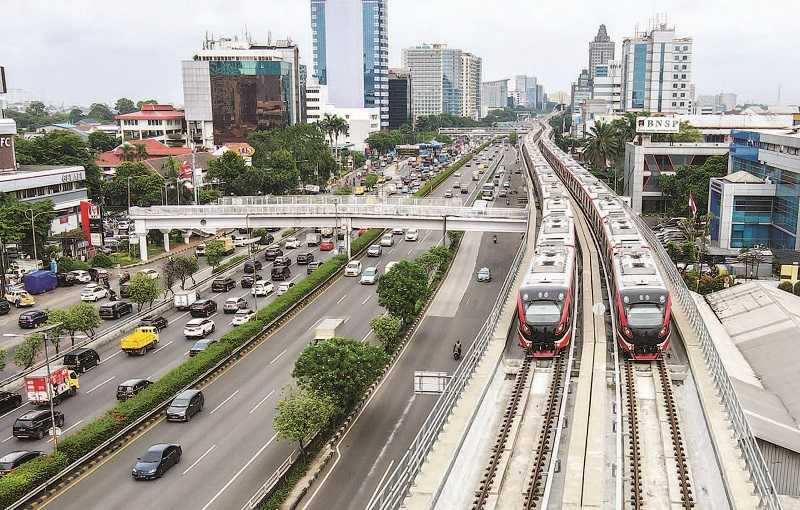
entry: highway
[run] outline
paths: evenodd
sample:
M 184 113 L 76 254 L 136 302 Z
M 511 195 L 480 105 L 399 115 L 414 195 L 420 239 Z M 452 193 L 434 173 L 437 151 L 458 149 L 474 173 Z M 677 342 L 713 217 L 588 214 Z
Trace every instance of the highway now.
M 368 405 L 337 445 L 333 460 L 298 508 L 305 510 L 321 510 L 365 508 L 379 483 L 404 454 L 436 399 L 437 395 L 415 395 L 413 388 L 413 372 L 418 370 L 452 372 L 457 364 L 451 357 L 452 347 L 457 339 L 461 340 L 464 352 L 468 350 L 476 333 L 485 321 L 507 274 L 520 241 L 519 234 L 498 234 L 498 244 L 494 244 L 490 235 L 471 233 L 465 236 L 457 258 L 445 283 L 412 340 Z M 493 278 L 490 283 L 478 283 L 474 276 L 480 267 L 490 267 Z M 508 149 L 504 153 L 503 163 L 507 169 L 517 169 L 516 151 Z M 524 175 L 512 174 L 512 189 L 519 190 L 524 183 Z M 494 203 L 505 207 L 505 200 L 499 199 Z M 463 179 L 469 179 L 471 172 L 466 171 Z
M 296 359 L 312 337 L 314 325 L 324 318 L 339 317 L 347 319 L 342 328 L 342 335 L 370 342 L 369 319 L 384 312 L 377 304 L 376 287 L 360 285 L 357 278 L 341 277 L 325 292 L 281 328 L 205 388 L 205 409 L 189 423 L 167 423 L 161 420 L 145 433 L 74 481 L 46 504 L 59 509 L 95 507 L 192 508 L 205 510 L 212 508 L 239 508 L 264 481 L 286 458 L 296 446 L 276 439 L 271 426 L 276 404 L 283 390 L 291 381 L 291 371 Z M 181 443 L 184 454 L 181 463 L 159 480 L 144 484 L 132 481 L 130 471 L 137 458 L 149 445 L 165 441 Z M 395 246 L 384 249 L 381 257 L 363 260 L 365 266 L 377 263 L 381 269 L 390 261 L 414 258 L 441 240 L 440 232 L 422 231 L 418 242 L 407 242 L 395 235 Z M 442 196 L 456 178 L 475 187 L 467 171 L 462 178 L 451 177 L 434 195 Z M 169 347 L 182 356 L 174 361 L 179 363 L 189 343 L 181 339 Z M 97 385 L 108 377 L 96 377 Z M 472 267 L 466 277 L 472 278 Z M 68 414 L 67 428 L 72 423 Z M 108 395 L 113 386 L 109 381 Z

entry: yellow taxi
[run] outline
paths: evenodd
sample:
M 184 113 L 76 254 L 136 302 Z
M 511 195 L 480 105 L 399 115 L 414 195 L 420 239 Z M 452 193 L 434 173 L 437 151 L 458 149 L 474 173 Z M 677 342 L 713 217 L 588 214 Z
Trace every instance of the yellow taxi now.
M 14 304 L 17 308 L 24 307 L 30 307 L 35 305 L 35 300 L 31 294 L 24 290 L 14 289 L 9 289 L 5 295 L 5 299 L 10 303 Z

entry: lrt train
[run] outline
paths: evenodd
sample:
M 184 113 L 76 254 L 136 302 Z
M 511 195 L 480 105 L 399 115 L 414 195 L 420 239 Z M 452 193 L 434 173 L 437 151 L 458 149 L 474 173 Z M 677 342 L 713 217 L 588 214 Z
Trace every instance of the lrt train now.
M 659 358 L 668 347 L 671 333 L 671 298 L 664 280 L 656 264 L 650 244 L 641 234 L 634 219 L 635 213 L 614 193 L 602 182 L 560 150 L 550 138 L 548 128 L 538 140 L 540 151 L 584 211 L 601 249 L 601 257 L 608 271 L 609 283 L 613 290 L 613 310 L 616 326 L 615 336 L 620 347 L 632 358 L 638 360 L 650 360 Z
M 564 185 L 541 154 L 537 145 L 538 132 L 527 137 L 524 147 L 524 154 L 541 210 L 542 218 L 533 258 L 517 295 L 518 339 L 520 347 L 533 357 L 543 358 L 552 357 L 568 346 L 573 333 L 576 255 L 574 218 Z

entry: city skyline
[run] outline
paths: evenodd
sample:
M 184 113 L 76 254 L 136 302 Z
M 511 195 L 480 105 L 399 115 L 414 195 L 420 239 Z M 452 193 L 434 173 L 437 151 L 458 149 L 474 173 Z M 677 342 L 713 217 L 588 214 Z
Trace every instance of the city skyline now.
M 699 5 L 680 0 L 640 3 L 629 0 L 614 1 L 614 9 L 587 3 L 580 5 L 532 5 L 522 0 L 510 0 L 500 9 L 486 10 L 485 3 L 469 0 L 460 3 L 459 17 L 447 22 L 452 13 L 446 2 L 426 3 L 416 0 L 406 0 L 401 4 L 389 1 L 389 67 L 399 67 L 402 49 L 425 42 L 439 42 L 471 52 L 483 59 L 483 81 L 490 81 L 525 74 L 536 75 L 547 91 L 568 90 L 578 71 L 586 65 L 586 46 L 604 23 L 619 52 L 623 39 L 633 36 L 636 26 L 642 31 L 657 13 L 666 13 L 668 22 L 682 35 L 695 38 L 694 70 L 697 95 L 729 91 L 737 93 L 741 100 L 775 104 L 780 86 L 782 103 L 800 103 L 800 89 L 790 85 L 797 82 L 800 57 L 786 49 L 782 34 L 791 33 L 791 16 L 773 16 L 777 12 L 790 12 L 791 1 L 778 1 L 771 11 L 748 11 L 747 26 L 742 26 L 739 10 L 729 2 L 709 2 Z M 145 0 L 140 10 L 122 13 L 117 7 L 87 0 L 78 3 L 86 8 L 11 0 L 6 9 L 15 14 L 0 36 L 0 47 L 15 49 L 4 53 L 8 85 L 54 104 L 88 104 L 92 102 L 111 102 L 121 96 L 136 98 L 154 97 L 165 102 L 183 104 L 180 63 L 196 48 L 206 32 L 233 36 L 248 31 L 257 40 L 292 38 L 300 48 L 302 64 L 313 66 L 309 1 L 281 0 L 224 2 L 215 0 L 191 7 L 192 19 L 185 19 L 189 3 L 159 5 Z M 481 37 L 482 30 L 501 30 L 505 37 Z M 125 20 L 137 29 L 125 30 L 108 19 Z M 771 70 L 769 77 L 742 69 Z M 97 70 L 115 68 L 114 73 L 98 75 Z M 47 81 L 57 75 L 58 90 Z M 428 16 L 417 16 L 424 4 Z M 518 55 L 530 55 L 529 60 L 520 62 Z M 159 14 L 154 20 L 152 13 L 156 7 Z M 219 12 L 234 14 L 220 18 Z M 744 36 L 749 44 L 740 44 Z

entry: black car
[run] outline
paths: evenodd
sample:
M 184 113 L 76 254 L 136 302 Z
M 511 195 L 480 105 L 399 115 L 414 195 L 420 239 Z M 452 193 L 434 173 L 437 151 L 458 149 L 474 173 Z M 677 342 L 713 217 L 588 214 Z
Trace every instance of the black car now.
M 461 186 L 460 193 L 463 194 L 468 194 L 468 189 L 469 188 Z
M 230 276 L 225 278 L 216 278 L 212 283 L 211 290 L 214 292 L 226 292 L 236 287 L 236 283 Z
M 215 301 L 208 299 L 204 299 L 202 300 L 198 300 L 190 305 L 189 310 L 192 317 L 208 317 L 214 314 L 217 310 L 217 305 Z
M 204 405 L 204 396 L 202 391 L 194 389 L 188 389 L 176 396 L 170 404 L 166 412 L 166 417 L 168 421 L 189 421 L 193 416 L 201 411 Z
M 69 287 L 74 285 L 77 283 L 73 275 L 69 273 L 62 273 L 58 272 L 60 273 L 56 273 L 57 281 L 57 285 L 60 287 Z
M 320 261 L 316 261 L 314 262 L 310 262 L 307 266 L 307 274 L 310 274 L 322 264 L 322 262 Z
M 47 409 L 38 410 L 30 411 L 17 418 L 13 425 L 12 433 L 13 437 L 42 439 L 52 428 L 51 410 Z M 55 423 L 56 427 L 63 427 L 65 421 L 63 413 L 57 410 L 53 412 L 55 419 Z
M 48 318 L 48 316 L 46 312 L 39 310 L 30 310 L 22 313 L 18 319 L 18 324 L 20 328 L 27 329 L 32 329 L 46 322 Z
M 282 256 L 280 256 L 274 259 L 273 266 L 276 267 L 289 267 L 292 263 L 292 261 L 290 257 Z
M 135 396 L 141 391 L 153 383 L 146 379 L 130 379 L 117 386 L 116 396 L 117 400 L 122 401 L 126 400 Z
M 267 227 L 266 230 L 268 232 L 274 233 L 280 231 L 280 227 Z
M 268 245 L 273 243 L 274 241 L 274 236 L 268 233 L 260 237 L 258 244 L 263 245 Z
M 21 394 L 4 391 L 0 391 L 0 413 L 5 413 L 12 410 L 18 408 L 22 403 L 22 398 Z
M 271 279 L 274 281 L 282 281 L 291 278 L 291 272 L 289 266 L 277 266 L 272 268 L 271 275 Z
M 283 255 L 283 251 L 276 247 L 270 247 L 265 250 L 265 260 L 270 261 L 274 261 L 278 257 Z
M 0 315 L 4 315 L 10 312 L 11 308 L 11 306 L 9 302 L 5 299 L 4 298 L 0 298 Z
M 249 260 L 245 262 L 243 272 L 246 274 L 251 274 L 257 271 L 262 269 L 262 263 L 257 260 Z
M 117 301 L 109 303 L 100 306 L 98 313 L 101 318 L 110 320 L 117 319 L 125 315 L 127 315 L 133 312 L 133 307 L 131 303 L 123 301 Z
M 7 474 L 23 464 L 44 455 L 42 451 L 14 451 L 6 454 L 0 458 L 0 475 L 4 475 Z
M 176 444 L 161 443 L 149 447 L 144 456 L 138 459 L 132 470 L 132 477 L 136 480 L 145 480 L 159 478 L 168 470 L 179 462 L 182 454 L 181 446 Z
M 141 319 L 138 326 L 150 326 L 154 327 L 159 331 L 166 328 L 168 325 L 168 320 L 164 317 L 160 315 L 150 315 Z
M 63 362 L 64 366 L 79 372 L 84 373 L 89 369 L 98 365 L 100 361 L 99 354 L 94 349 L 88 348 L 80 348 L 64 355 Z
M 128 282 L 124 282 L 126 283 L 120 283 L 119 290 L 119 294 L 121 298 L 129 298 L 130 296 L 130 287 Z
M 306 265 L 314 261 L 314 257 L 313 253 L 308 252 L 310 253 L 302 253 L 297 255 L 297 264 L 300 265 Z

